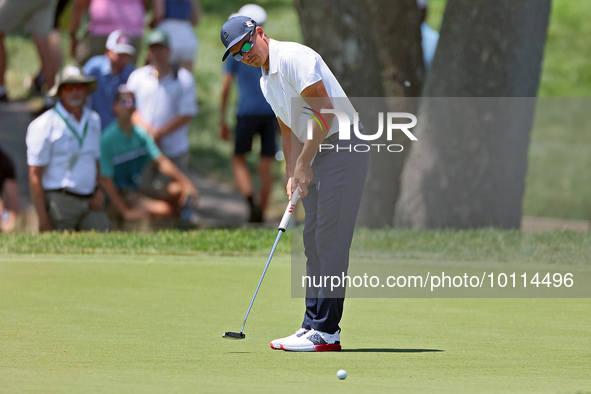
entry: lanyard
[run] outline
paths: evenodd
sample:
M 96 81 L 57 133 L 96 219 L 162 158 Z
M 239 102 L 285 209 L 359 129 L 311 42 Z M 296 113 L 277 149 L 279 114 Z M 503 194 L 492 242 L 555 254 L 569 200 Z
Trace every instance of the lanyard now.
M 65 123 L 70 130 L 74 135 L 78 141 L 80 147 L 81 149 L 88 130 L 88 124 L 89 123 L 88 119 L 84 127 L 82 136 L 80 136 L 76 130 L 68 121 L 57 109 L 58 108 L 54 107 L 54 110 Z

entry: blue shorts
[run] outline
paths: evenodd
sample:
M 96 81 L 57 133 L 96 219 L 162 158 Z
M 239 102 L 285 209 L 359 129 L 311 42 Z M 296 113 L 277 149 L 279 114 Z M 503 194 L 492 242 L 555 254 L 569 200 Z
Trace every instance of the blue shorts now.
M 256 134 L 260 134 L 261 142 L 261 156 L 266 157 L 271 157 L 275 155 L 277 151 L 276 140 L 276 134 L 278 127 L 278 123 L 275 115 L 247 115 L 237 117 L 237 123 L 234 130 L 235 144 L 234 154 L 239 155 L 243 155 L 251 151 L 253 139 Z

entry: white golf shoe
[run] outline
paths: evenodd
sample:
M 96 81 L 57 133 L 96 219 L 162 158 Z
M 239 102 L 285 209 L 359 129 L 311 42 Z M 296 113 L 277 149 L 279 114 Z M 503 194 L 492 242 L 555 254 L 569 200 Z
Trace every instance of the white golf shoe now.
M 293 337 L 289 337 L 281 343 L 280 348 L 287 351 L 300 351 L 304 352 L 319 351 L 341 351 L 339 330 L 333 334 L 331 334 L 311 329 L 303 335 Z
M 293 334 L 287 337 L 276 339 L 270 342 L 270 346 L 272 349 L 279 350 L 281 349 L 281 344 L 286 341 L 291 339 L 298 338 L 306 334 L 309 330 L 304 328 L 300 328 Z

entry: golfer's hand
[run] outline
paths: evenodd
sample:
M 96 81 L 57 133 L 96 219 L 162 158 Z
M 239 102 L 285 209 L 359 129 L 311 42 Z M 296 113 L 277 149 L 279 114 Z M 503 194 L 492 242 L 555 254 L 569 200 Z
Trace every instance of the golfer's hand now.
M 308 186 L 311 182 L 313 178 L 313 172 L 311 168 L 310 164 L 306 164 L 299 160 L 298 160 L 295 167 L 293 179 L 291 183 L 291 191 L 293 192 L 297 186 L 299 190 L 299 196 L 298 201 L 299 201 L 308 195 Z

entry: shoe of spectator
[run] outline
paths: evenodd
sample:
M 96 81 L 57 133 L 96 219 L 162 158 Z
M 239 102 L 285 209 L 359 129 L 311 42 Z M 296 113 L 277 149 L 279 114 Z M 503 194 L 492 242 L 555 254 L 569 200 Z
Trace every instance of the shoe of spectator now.
M 200 217 L 199 216 L 195 211 L 191 203 L 191 197 L 189 196 L 185 205 L 181 208 L 180 217 L 184 222 L 193 226 L 197 226 L 198 225 L 200 221 Z
M 262 223 L 263 221 L 263 215 L 261 207 L 258 205 L 251 205 L 250 208 L 249 222 L 252 223 Z

